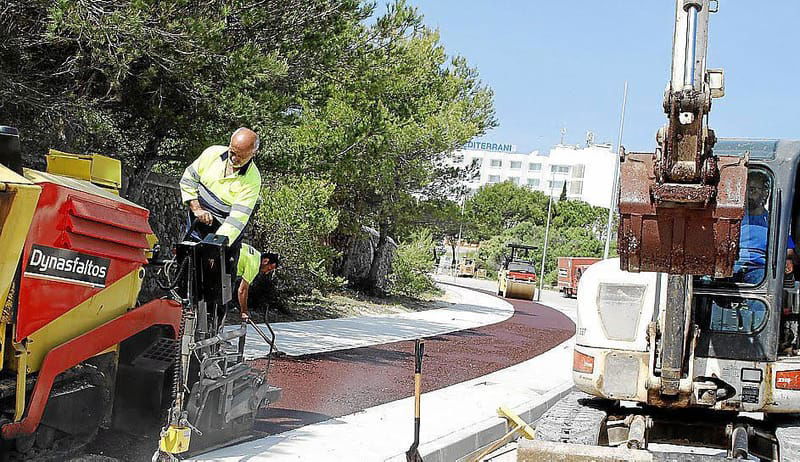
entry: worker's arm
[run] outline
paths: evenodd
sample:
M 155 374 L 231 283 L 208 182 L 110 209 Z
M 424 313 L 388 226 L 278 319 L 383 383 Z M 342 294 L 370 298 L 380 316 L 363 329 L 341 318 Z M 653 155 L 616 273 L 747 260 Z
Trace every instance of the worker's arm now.
M 259 195 L 261 184 L 260 175 L 245 184 L 242 191 L 238 194 L 235 202 L 231 207 L 231 212 L 216 232 L 219 235 L 226 235 L 231 243 L 235 241 L 244 229 L 252 214 Z
M 210 154 L 209 148 L 193 161 L 185 170 L 180 181 L 181 198 L 184 203 L 188 203 L 190 209 L 198 220 L 202 223 L 209 225 L 213 222 L 213 217 L 210 212 L 205 210 L 200 206 L 198 198 L 198 190 L 200 183 L 200 178 L 199 171 L 201 167 L 201 163 L 205 162 Z
M 190 209 L 196 218 L 202 223 L 208 225 L 212 224 L 213 220 L 213 215 L 208 211 L 202 208 L 197 199 L 193 199 L 188 202 Z
M 249 313 L 247 304 L 250 284 L 244 279 L 242 279 L 238 289 L 238 299 L 240 307 L 240 313 L 242 321 L 245 321 L 249 319 Z
M 200 183 L 200 178 L 199 171 L 201 162 L 206 154 L 206 150 L 188 166 L 186 168 L 181 178 L 180 183 L 181 197 L 183 202 L 197 201 L 198 195 L 198 190 Z

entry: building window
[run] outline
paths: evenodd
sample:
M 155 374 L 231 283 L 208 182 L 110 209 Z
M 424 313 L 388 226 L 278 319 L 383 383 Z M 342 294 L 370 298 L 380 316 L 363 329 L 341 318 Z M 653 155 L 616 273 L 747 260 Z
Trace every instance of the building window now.
M 540 183 L 540 180 L 536 178 L 528 178 L 527 181 L 527 185 L 530 187 L 539 187 Z
M 559 192 L 563 189 L 565 182 L 564 180 L 556 180 L 554 181 L 548 181 L 548 186 L 554 193 L 558 193 Z
M 581 195 L 582 193 L 582 188 L 583 182 L 581 181 L 571 181 L 569 185 L 569 194 L 574 196 Z
M 502 167 L 502 160 L 500 159 L 491 159 L 490 162 L 490 167 L 494 168 L 498 168 Z
M 580 179 L 584 179 L 585 165 L 581 164 L 577 164 L 572 166 L 572 178 Z
M 511 161 L 510 164 L 510 168 L 513 169 L 521 169 L 522 165 L 522 162 L 520 161 Z
M 535 172 L 541 171 L 541 163 L 529 163 L 529 171 L 537 171 Z
M 509 181 L 514 184 L 517 185 L 519 184 L 520 177 L 509 177 L 508 180 Z
M 500 181 L 500 176 L 498 175 L 490 175 L 488 178 L 488 183 L 499 183 Z
M 569 166 L 565 165 L 551 165 L 551 169 L 550 169 L 552 173 L 568 173 L 569 171 Z

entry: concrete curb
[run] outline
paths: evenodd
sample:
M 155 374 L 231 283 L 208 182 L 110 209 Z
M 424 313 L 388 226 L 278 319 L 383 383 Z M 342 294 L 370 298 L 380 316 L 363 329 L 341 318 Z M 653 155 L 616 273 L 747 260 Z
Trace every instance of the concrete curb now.
M 506 420 L 500 417 L 493 417 L 477 423 L 456 434 L 449 435 L 427 444 L 421 446 L 420 452 L 426 462 L 447 462 L 458 461 L 499 439 L 508 431 Z M 523 421 L 533 425 L 545 412 L 559 400 L 571 392 L 574 387 L 572 381 L 568 381 L 552 389 L 528 403 L 513 409 Z M 400 460 L 394 458 L 390 460 Z

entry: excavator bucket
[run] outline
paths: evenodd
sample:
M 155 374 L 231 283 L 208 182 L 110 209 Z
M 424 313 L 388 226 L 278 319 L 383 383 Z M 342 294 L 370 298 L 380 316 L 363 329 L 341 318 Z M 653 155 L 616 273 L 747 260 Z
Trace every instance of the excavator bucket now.
M 720 181 L 715 185 L 666 183 L 657 183 L 654 168 L 654 156 L 650 153 L 626 153 L 620 165 L 620 171 L 618 251 L 622 270 L 633 272 L 661 272 L 675 274 L 710 275 L 717 277 L 731 277 L 733 270 L 733 264 L 737 257 L 741 222 L 744 213 L 747 173 L 747 157 L 729 156 L 716 156 Z

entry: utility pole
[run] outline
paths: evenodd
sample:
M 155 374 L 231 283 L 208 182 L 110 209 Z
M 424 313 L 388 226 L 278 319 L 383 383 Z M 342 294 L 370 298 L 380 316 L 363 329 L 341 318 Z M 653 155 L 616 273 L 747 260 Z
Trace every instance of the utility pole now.
M 462 188 L 461 191 L 461 210 L 460 217 L 459 230 L 456 248 L 456 252 L 454 264 L 455 266 L 455 271 L 452 276 L 455 277 L 458 270 L 458 264 L 462 239 L 462 235 L 464 216 L 465 206 L 465 202 L 466 190 Z
M 544 239 L 542 260 L 540 269 L 539 288 L 536 301 L 541 301 L 541 293 L 543 286 L 543 282 L 546 258 L 549 234 L 549 230 L 551 218 L 551 214 L 553 195 L 554 172 L 551 167 L 550 191 L 548 203 L 548 209 L 545 234 Z
M 628 83 L 626 80 L 624 84 L 623 98 L 620 121 L 617 148 L 617 153 L 614 164 L 614 172 L 611 195 L 611 199 L 608 216 L 606 232 L 606 236 L 603 259 L 608 259 L 610 247 L 611 233 L 614 211 L 616 208 L 616 202 L 618 194 L 619 184 L 619 164 L 622 153 L 622 141 L 626 103 L 627 99 Z

